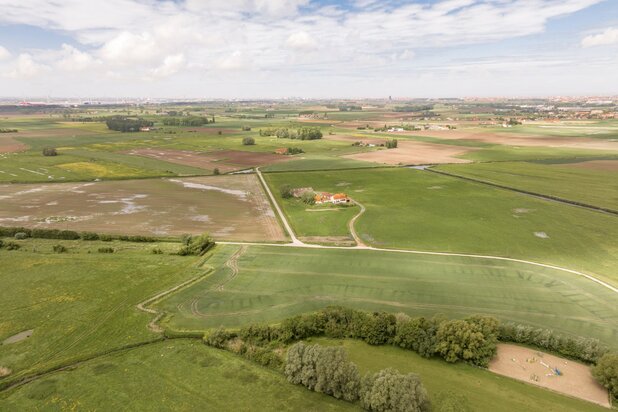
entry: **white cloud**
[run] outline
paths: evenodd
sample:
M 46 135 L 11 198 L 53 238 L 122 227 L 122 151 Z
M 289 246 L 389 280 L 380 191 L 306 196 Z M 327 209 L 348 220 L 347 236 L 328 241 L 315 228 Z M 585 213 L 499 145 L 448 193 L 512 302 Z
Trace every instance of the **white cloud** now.
M 180 71 L 186 64 L 186 60 L 184 54 L 177 54 L 175 55 L 171 55 L 166 57 L 161 65 L 154 69 L 153 69 L 151 73 L 153 77 L 158 78 L 167 77 L 172 75 Z
M 248 68 L 249 63 L 246 58 L 241 51 L 237 50 L 231 54 L 217 60 L 216 65 L 217 68 L 223 70 L 228 70 L 232 71 L 244 69 Z
M 100 62 L 94 59 L 89 53 L 83 52 L 70 45 L 64 44 L 63 43 L 60 54 L 60 58 L 56 63 L 56 65 L 59 69 L 67 71 L 81 71 L 89 69 L 98 64 L 100 64 Z
M 127 31 L 123 31 L 104 44 L 101 48 L 99 53 L 102 58 L 108 62 L 115 65 L 127 65 L 133 63 L 138 63 L 152 61 L 158 57 L 160 48 L 159 50 L 157 43 L 151 34 L 147 32 L 136 34 Z
M 318 45 L 314 38 L 310 36 L 307 32 L 303 31 L 291 34 L 287 39 L 286 42 L 287 47 L 292 48 L 290 49 L 309 51 L 317 49 Z
M 20 79 L 25 79 L 32 78 L 39 75 L 50 69 L 47 66 L 37 63 L 30 54 L 22 53 L 17 58 L 10 67 L 8 71 L 4 73 L 4 75 L 11 78 Z
M 6 47 L 0 46 L 0 61 L 5 60 L 11 57 L 11 53 L 5 48 Z
M 590 47 L 604 45 L 609 45 L 618 43 L 618 28 L 608 28 L 602 32 L 597 34 L 589 35 L 583 38 L 581 43 L 583 47 Z

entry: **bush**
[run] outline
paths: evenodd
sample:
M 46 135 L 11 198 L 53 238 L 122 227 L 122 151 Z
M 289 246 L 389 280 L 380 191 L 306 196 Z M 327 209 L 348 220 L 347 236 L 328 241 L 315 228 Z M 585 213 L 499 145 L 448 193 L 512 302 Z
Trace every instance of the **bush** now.
M 302 193 L 301 199 L 303 202 L 309 205 L 314 205 L 315 203 L 315 193 L 310 191 L 309 191 Z
M 214 168 L 213 173 L 215 175 L 220 175 L 220 172 L 219 168 Z
M 23 240 L 27 238 L 28 238 L 28 234 L 24 232 L 17 232 L 16 234 L 15 232 L 14 238 L 17 240 Z
M 344 349 L 339 347 L 322 347 L 318 345 L 308 346 L 301 342 L 289 348 L 286 359 L 286 364 L 284 372 L 289 382 L 296 384 L 301 384 L 311 390 L 327 394 L 339 399 L 354 401 L 359 398 L 360 378 L 357 366 L 349 361 Z
M 112 241 L 113 239 L 114 238 L 110 235 L 106 234 L 100 234 L 99 237 L 100 240 L 106 242 Z
M 236 337 L 235 333 L 227 331 L 221 327 L 207 334 L 204 338 L 205 343 L 210 346 L 221 349 L 224 348 L 226 343 L 230 340 Z
M 56 149 L 52 147 L 45 147 L 42 152 L 43 155 L 46 156 L 57 156 L 58 154 Z
M 292 198 L 293 196 L 293 192 L 292 187 L 288 184 L 284 184 L 286 185 L 282 185 L 279 190 L 280 190 L 281 197 L 285 199 Z
M 66 247 L 65 246 L 60 244 L 57 244 L 52 247 L 54 253 L 65 253 L 68 251 Z
M 14 242 L 9 241 L 9 242 L 4 243 L 4 248 L 9 251 L 16 250 L 20 249 L 21 247 L 22 246 Z
M 100 240 L 100 236 L 97 233 L 89 232 L 82 232 L 80 236 L 81 236 L 81 239 L 88 241 Z
M 110 247 L 100 247 L 102 248 L 98 248 L 98 252 L 101 253 L 113 253 L 115 252 L 114 248 Z
M 251 127 L 249 126 L 242 126 L 242 131 L 251 131 Z
M 198 236 L 183 236 L 182 243 L 183 241 L 184 246 L 178 251 L 178 255 L 185 256 L 192 255 L 197 256 L 201 256 L 205 254 L 210 249 L 215 246 L 215 242 L 212 239 L 208 234 L 203 234 Z
M 295 147 L 289 147 L 288 146 L 286 155 L 293 155 L 305 153 L 303 149 Z
M 402 348 L 415 351 L 420 355 L 427 358 L 431 357 L 436 353 L 437 332 L 440 321 L 437 317 L 431 320 L 421 317 L 402 321 L 397 324 L 397 329 L 394 343 Z
M 609 390 L 609 391 L 614 398 L 618 398 L 618 354 L 614 353 L 607 353 L 602 356 L 592 370 L 592 373 L 595 379 L 602 385 Z
M 244 137 L 242 140 L 242 144 L 245 145 L 255 145 L 255 139 L 252 137 Z
M 388 150 L 389 149 L 397 148 L 398 144 L 398 143 L 397 139 L 391 139 L 393 140 L 388 140 L 385 142 L 385 146 Z
M 360 392 L 360 402 L 362 407 L 368 411 L 383 412 L 424 412 L 430 410 L 430 403 L 428 395 L 418 376 L 414 374 L 402 374 L 392 368 L 388 368 L 377 373 L 366 375 L 363 379 Z
M 151 250 L 151 252 L 152 254 L 159 255 L 163 254 L 163 251 L 158 247 L 156 247 Z
M 251 325 L 240 328 L 238 335 L 243 341 L 254 344 L 262 345 L 278 339 L 279 336 L 278 329 L 272 327 L 268 325 Z

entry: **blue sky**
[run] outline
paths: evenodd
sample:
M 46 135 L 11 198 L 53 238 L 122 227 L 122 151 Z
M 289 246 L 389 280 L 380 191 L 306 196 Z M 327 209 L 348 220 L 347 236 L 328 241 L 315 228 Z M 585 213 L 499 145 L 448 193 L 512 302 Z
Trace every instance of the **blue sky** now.
M 618 0 L 341 0 L 111 0 L 92 2 L 77 0 L 50 2 L 46 0 L 0 0 L 0 97 L 185 97 L 200 98 L 319 97 L 408 97 L 618 95 Z

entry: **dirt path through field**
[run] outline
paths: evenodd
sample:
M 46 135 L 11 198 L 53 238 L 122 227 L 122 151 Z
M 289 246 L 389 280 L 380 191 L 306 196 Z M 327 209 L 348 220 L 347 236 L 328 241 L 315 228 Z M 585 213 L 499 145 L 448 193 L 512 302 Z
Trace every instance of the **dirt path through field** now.
M 367 248 L 367 246 L 360 237 L 357 233 L 355 228 L 355 224 L 358 218 L 365 213 L 366 209 L 362 204 L 354 200 L 352 201 L 360 207 L 360 211 L 350 220 L 348 225 L 350 232 L 356 243 L 358 248 Z

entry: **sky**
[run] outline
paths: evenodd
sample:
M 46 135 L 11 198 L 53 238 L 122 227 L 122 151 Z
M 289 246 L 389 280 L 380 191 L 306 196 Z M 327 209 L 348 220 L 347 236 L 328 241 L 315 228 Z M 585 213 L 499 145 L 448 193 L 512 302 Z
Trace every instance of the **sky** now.
M 618 95 L 618 0 L 190 0 L 0 0 L 0 97 L 48 97 L 235 98 L 241 99 L 302 97 L 306 98 L 461 97 L 530 97 L 580 95 Z

